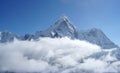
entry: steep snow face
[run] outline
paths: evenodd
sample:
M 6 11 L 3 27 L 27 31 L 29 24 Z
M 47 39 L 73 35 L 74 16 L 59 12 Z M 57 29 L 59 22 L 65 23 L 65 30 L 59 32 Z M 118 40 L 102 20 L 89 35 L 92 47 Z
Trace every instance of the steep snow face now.
M 55 29 L 59 30 L 59 29 L 63 30 L 67 30 L 68 32 L 68 29 L 71 33 L 75 31 L 75 27 L 70 23 L 69 19 L 65 16 L 62 17 L 53 25 L 48 29 Z
M 67 36 L 69 36 L 73 38 L 74 36 L 74 34 L 76 31 L 75 27 L 73 26 L 67 18 L 68 17 L 63 16 L 65 17 L 62 17 L 53 25 L 47 30 L 50 31 L 51 31 L 57 34 L 62 37 Z M 54 36 L 56 37 L 55 34 Z
M 78 31 L 78 39 L 83 40 L 89 41 L 91 43 L 96 44 L 102 47 L 103 48 L 107 49 L 110 48 L 118 48 L 118 46 L 114 44 L 111 40 L 107 38 L 105 34 L 99 29 L 94 28 L 89 30 L 83 31 Z
M 36 33 L 37 37 L 39 35 L 50 37 L 63 37 L 67 36 L 72 38 L 76 37 L 74 35 L 76 32 L 76 30 L 74 26 L 70 23 L 69 19 L 65 16 L 62 17 L 58 20 L 55 22 L 56 23 L 51 26 L 51 27 L 44 31 L 38 32 Z

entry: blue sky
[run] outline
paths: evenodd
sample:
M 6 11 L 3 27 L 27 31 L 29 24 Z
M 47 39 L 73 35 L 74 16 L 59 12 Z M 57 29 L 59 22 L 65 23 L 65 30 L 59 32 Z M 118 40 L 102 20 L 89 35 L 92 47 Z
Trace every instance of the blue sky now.
M 102 30 L 109 38 L 117 44 L 120 45 L 120 41 L 119 39 L 120 35 L 119 30 L 120 32 L 120 0 L 0 0 L 0 31 L 8 30 L 9 31 L 22 35 L 26 33 L 30 33 L 33 34 L 38 30 L 43 30 L 47 28 L 51 25 L 62 15 L 66 15 L 71 21 L 78 29 L 83 29 L 98 28 Z

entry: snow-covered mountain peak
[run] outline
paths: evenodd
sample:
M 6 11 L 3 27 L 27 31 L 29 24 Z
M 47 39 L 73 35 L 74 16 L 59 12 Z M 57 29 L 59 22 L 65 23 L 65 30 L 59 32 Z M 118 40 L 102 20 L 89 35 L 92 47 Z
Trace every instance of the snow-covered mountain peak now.
M 105 49 L 116 48 L 118 48 L 118 46 L 111 41 L 102 31 L 102 30 L 94 28 L 93 29 L 85 30 L 79 30 L 74 27 L 68 18 L 69 17 L 63 16 L 59 18 L 52 26 L 47 29 L 43 31 L 38 31 L 34 34 L 36 35 L 26 34 L 24 35 L 26 36 L 19 36 L 7 31 L 1 32 L 0 38 L 0 42 L 6 42 L 13 41 L 14 39 L 14 37 L 20 40 L 29 40 L 33 39 L 36 40 L 40 38 L 41 37 L 48 37 L 55 38 L 70 37 L 72 39 L 84 40 L 94 44 L 96 44 L 100 46 Z
M 68 18 L 69 17 L 63 16 L 62 16 L 55 22 L 56 23 L 52 25 L 49 29 L 62 30 L 69 30 L 74 32 L 75 30 L 75 28 L 72 24 Z
M 65 36 L 73 38 L 76 36 L 74 34 L 76 33 L 76 29 L 72 24 L 69 19 L 65 16 L 61 16 L 57 21 L 46 30 L 44 31 L 40 31 L 36 32 L 36 33 L 35 37 L 36 35 L 38 39 L 39 36 L 46 37 L 67 37 Z

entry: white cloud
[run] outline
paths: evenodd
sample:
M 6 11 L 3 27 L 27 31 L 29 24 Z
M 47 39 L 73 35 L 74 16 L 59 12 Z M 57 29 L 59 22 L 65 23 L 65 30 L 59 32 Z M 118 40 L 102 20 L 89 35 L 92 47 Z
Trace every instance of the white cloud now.
M 40 40 L 38 41 L 21 41 L 15 40 L 14 42 L 8 43 L 0 43 L 0 71 L 5 71 L 22 72 L 34 72 L 51 73 L 49 72 L 56 73 L 63 73 L 68 72 L 66 73 L 73 71 L 73 72 L 77 71 L 81 71 L 86 70 L 96 72 L 106 72 L 111 70 L 113 71 L 117 71 L 112 67 L 116 67 L 117 68 L 116 64 L 118 65 L 119 64 L 120 66 L 120 63 L 116 63 L 108 67 L 108 62 L 107 64 L 106 60 L 107 59 L 103 60 L 98 59 L 98 60 L 91 58 L 85 58 L 95 53 L 103 51 L 99 46 L 92 44 L 89 43 L 85 41 L 76 40 L 72 40 L 68 38 L 53 38 L 55 39 L 49 38 L 40 38 Z M 113 58 L 110 58 L 110 62 L 111 60 Z M 106 55 L 105 59 L 107 57 Z

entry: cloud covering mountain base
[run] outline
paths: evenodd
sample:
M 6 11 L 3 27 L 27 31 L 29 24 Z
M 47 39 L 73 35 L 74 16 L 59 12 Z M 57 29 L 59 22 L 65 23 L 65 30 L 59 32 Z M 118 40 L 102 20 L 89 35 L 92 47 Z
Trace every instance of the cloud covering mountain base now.
M 115 55 L 111 55 L 112 51 L 117 50 L 115 49 L 109 49 L 107 50 L 103 49 L 96 45 L 89 43 L 85 41 L 76 40 L 72 40 L 66 37 L 64 38 L 40 38 L 40 40 L 38 41 L 21 41 L 17 40 L 17 39 L 12 42 L 6 43 L 0 43 L 0 71 L 3 72 L 7 71 L 10 72 L 32 72 L 51 73 L 78 73 L 82 72 L 86 73 L 91 72 L 91 73 L 96 72 L 94 73 L 109 72 L 120 72 L 119 70 L 120 66 L 120 62 L 116 59 Z M 97 59 L 92 56 L 95 55 L 96 57 L 96 54 L 101 56 Z M 102 52 L 107 54 L 104 54 L 106 55 L 101 54 Z

